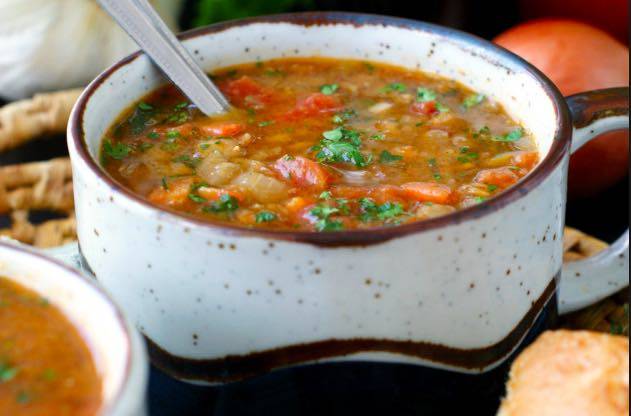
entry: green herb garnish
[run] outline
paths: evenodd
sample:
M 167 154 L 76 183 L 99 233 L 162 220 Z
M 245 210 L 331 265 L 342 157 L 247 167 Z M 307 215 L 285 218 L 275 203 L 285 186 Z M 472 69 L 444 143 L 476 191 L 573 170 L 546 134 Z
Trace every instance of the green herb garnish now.
M 371 139 L 381 141 L 379 140 L 384 140 L 385 136 L 384 134 L 377 134 L 370 136 Z
M 209 205 L 202 208 L 203 212 L 216 213 L 229 213 L 234 211 L 238 209 L 238 200 L 232 196 L 228 194 L 222 194 L 218 200 L 214 201 Z
M 479 104 L 484 101 L 485 97 L 485 95 L 477 93 L 475 93 L 468 96 L 464 99 L 462 103 L 462 107 L 466 110 Z
M 47 381 L 52 381 L 56 379 L 57 375 L 55 371 L 51 368 L 48 368 L 44 370 L 42 374 L 42 378 Z
M 402 159 L 403 157 L 398 155 L 394 155 L 386 150 L 383 150 L 380 155 L 379 158 L 380 163 L 390 163 L 398 161 Z
M 406 91 L 407 89 L 406 85 L 403 84 L 398 82 L 393 82 L 384 87 L 379 90 L 379 94 L 380 93 L 399 92 L 402 93 Z
M 327 205 L 319 204 L 313 208 L 309 211 L 310 215 L 316 217 L 317 219 L 314 225 L 317 231 L 338 231 L 343 229 L 343 223 L 339 220 L 334 219 L 330 218 L 332 214 L 336 214 L 341 211 L 337 208 L 328 206 Z
M 105 139 L 103 143 L 103 150 L 105 155 L 110 158 L 118 160 L 122 160 L 130 154 L 132 150 L 132 147 L 126 144 L 120 142 L 113 144 L 110 139 Z
M 262 121 L 258 123 L 258 126 L 261 127 L 265 127 L 274 123 L 274 121 L 273 120 L 269 120 L 267 121 Z
M 256 214 L 256 223 L 270 222 L 275 220 L 278 218 L 276 214 L 272 212 L 266 211 L 262 211 Z
M 9 365 L 4 363 L 0 363 L 0 383 L 6 382 L 14 378 L 18 371 L 17 367 L 13 367 Z
M 137 107 L 138 107 L 139 110 L 147 112 L 155 110 L 153 109 L 155 108 L 151 105 L 145 102 L 140 102 Z
M 330 163 L 342 162 L 351 164 L 357 167 L 366 167 L 371 160 L 360 152 L 361 141 L 360 134 L 356 131 L 340 127 L 324 132 L 323 138 L 318 145 L 312 147 L 312 150 L 317 151 L 316 157 L 319 162 Z
M 338 124 L 344 124 L 345 122 L 346 121 L 351 119 L 357 116 L 356 110 L 352 109 L 346 109 L 334 115 L 332 118 L 333 123 Z
M 492 135 L 491 140 L 499 142 L 514 142 L 522 138 L 523 136 L 523 130 L 522 128 L 518 128 L 504 135 L 498 136 L 493 136 Z
M 20 404 L 26 404 L 30 402 L 31 401 L 31 397 L 30 396 L 27 392 L 23 391 L 20 391 L 16 396 L 16 401 Z
M 432 90 L 422 87 L 417 87 L 416 101 L 421 102 L 435 101 L 437 97 L 436 93 Z
M 487 189 L 489 192 L 493 192 L 497 190 L 498 188 L 498 186 L 493 184 L 489 184 L 487 185 Z
M 324 191 L 319 195 L 319 199 L 326 200 L 328 200 L 332 198 L 332 195 L 330 191 Z
M 331 95 L 335 93 L 339 88 L 338 84 L 326 84 L 321 86 L 320 91 L 323 94 L 327 95 Z
M 151 132 L 147 134 L 147 137 L 153 140 L 156 140 L 160 138 L 160 134 L 156 132 Z
M 386 202 L 380 205 L 376 204 L 371 198 L 361 198 L 359 201 L 361 212 L 359 219 L 363 222 L 370 222 L 379 220 L 388 222 L 406 213 L 401 204 L 394 202 Z
M 193 156 L 194 157 L 192 157 L 188 155 L 181 155 L 172 159 L 173 162 L 176 162 L 181 163 L 192 169 L 194 169 L 198 166 L 201 161 L 201 158 Z

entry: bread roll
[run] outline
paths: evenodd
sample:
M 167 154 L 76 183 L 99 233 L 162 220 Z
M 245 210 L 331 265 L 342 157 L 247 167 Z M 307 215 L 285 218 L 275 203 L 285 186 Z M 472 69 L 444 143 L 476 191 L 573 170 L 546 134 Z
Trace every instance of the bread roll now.
M 522 352 L 512 365 L 507 386 L 507 393 L 498 412 L 498 416 L 524 416 L 528 415 L 545 416 L 616 416 L 629 415 L 629 340 L 625 337 L 587 331 L 558 330 L 545 332 L 530 346 Z

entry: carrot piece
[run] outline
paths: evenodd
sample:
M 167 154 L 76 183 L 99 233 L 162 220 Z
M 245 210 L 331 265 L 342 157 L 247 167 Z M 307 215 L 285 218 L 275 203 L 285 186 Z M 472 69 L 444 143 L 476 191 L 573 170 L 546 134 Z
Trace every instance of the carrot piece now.
M 499 167 L 501 168 L 486 169 L 479 171 L 475 177 L 474 182 L 489 184 L 504 188 L 510 186 L 516 182 L 517 182 L 520 177 L 520 173 L 523 173 L 521 169 L 512 169 L 508 167 Z
M 149 194 L 148 198 L 151 202 L 162 205 L 177 207 L 181 207 L 185 205 L 190 201 L 188 197 L 191 185 L 194 183 L 194 178 L 180 178 L 169 183 L 166 189 L 162 186 L 155 189 Z
M 290 157 L 284 156 L 277 160 L 273 167 L 283 178 L 292 182 L 295 186 L 302 187 L 307 187 L 312 186 L 318 189 L 324 189 L 331 180 L 331 175 L 327 172 L 323 166 L 312 160 L 302 157 Z
M 301 212 L 307 206 L 313 203 L 313 201 L 303 197 L 297 196 L 292 198 L 287 202 L 286 206 L 288 210 L 289 210 L 291 214 L 295 215 Z
M 414 113 L 425 115 L 431 115 L 439 112 L 436 105 L 436 101 L 426 101 L 422 102 L 414 102 L 410 107 L 410 111 Z
M 209 124 L 200 126 L 201 131 L 206 134 L 216 136 L 222 136 L 231 137 L 236 135 L 244 131 L 246 127 L 242 124 L 236 123 L 213 123 Z
M 538 153 L 536 152 L 523 151 L 514 152 L 512 159 L 512 163 L 517 166 L 521 168 L 525 169 L 529 171 L 535 166 L 538 161 Z
M 404 194 L 408 197 L 421 202 L 431 202 L 439 204 L 449 204 L 452 200 L 453 192 L 449 186 L 441 184 L 429 182 L 412 182 L 401 185 Z

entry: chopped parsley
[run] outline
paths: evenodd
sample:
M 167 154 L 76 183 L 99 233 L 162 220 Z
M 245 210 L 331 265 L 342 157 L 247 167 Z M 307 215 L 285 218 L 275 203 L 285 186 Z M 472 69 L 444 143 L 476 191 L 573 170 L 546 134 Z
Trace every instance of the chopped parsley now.
M 326 84 L 321 86 L 320 91 L 322 94 L 327 95 L 331 95 L 335 93 L 339 88 L 339 84 Z
M 155 144 L 151 143 L 142 142 L 138 147 L 140 151 L 144 152 L 145 151 L 150 149 L 155 146 L 153 145 Z
M 112 159 L 121 160 L 128 156 L 132 152 L 132 147 L 126 144 L 119 142 L 114 144 L 110 139 L 105 139 L 103 143 L 103 147 L 104 155 Z
M 348 204 L 348 200 L 343 198 L 337 198 L 335 201 L 339 210 L 341 214 L 346 215 L 350 214 L 350 208 Z
M 367 71 L 370 73 L 374 72 L 375 68 L 375 67 L 372 63 L 368 62 L 363 62 L 363 64 Z
M 478 131 L 473 133 L 472 136 L 472 137 L 476 139 L 480 138 L 484 138 L 489 136 L 491 132 L 488 126 L 483 126 L 483 127 L 478 130 Z
M 340 212 L 338 208 L 328 206 L 328 205 L 319 204 L 312 208 L 308 213 L 317 219 L 314 224 L 316 231 L 338 231 L 343 229 L 343 225 L 342 221 L 336 219 L 332 219 L 331 216 Z
M 274 121 L 272 120 L 268 120 L 266 121 L 262 121 L 258 123 L 258 126 L 261 127 L 265 127 L 270 125 L 274 123 Z
M 406 91 L 407 89 L 406 85 L 399 82 L 393 82 L 384 87 L 379 90 L 379 93 L 383 93 L 398 92 L 402 93 Z
M 175 130 L 171 130 L 166 133 L 166 137 L 169 138 L 173 139 L 174 138 L 178 138 L 180 137 L 180 133 L 177 131 Z
M 168 190 L 169 188 L 168 184 L 168 180 L 166 176 L 163 176 L 161 180 L 161 185 L 164 190 Z
M 380 155 L 379 158 L 380 163 L 390 163 L 398 161 L 402 159 L 403 157 L 398 155 L 394 155 L 386 150 L 383 150 Z
M 351 164 L 357 167 L 366 167 L 370 161 L 370 157 L 366 157 L 360 151 L 361 141 L 359 132 L 341 127 L 338 128 L 324 132 L 323 138 L 318 145 L 312 147 L 312 150 L 317 151 L 316 157 L 319 162 L 328 163 L 336 163 L 338 162 Z
M 279 69 L 273 68 L 265 70 L 265 74 L 266 76 L 275 77 L 281 77 L 286 75 L 287 74 L 283 71 Z
M 138 107 L 138 109 L 142 111 L 149 112 L 154 110 L 154 107 L 151 105 L 145 102 L 140 102 L 137 107 Z
M 332 195 L 330 191 L 324 191 L 319 195 L 319 199 L 326 200 L 328 200 L 332 198 Z
M 437 97 L 436 93 L 432 90 L 422 87 L 417 87 L 416 101 L 421 102 L 436 101 Z
M 147 134 L 147 137 L 153 140 L 156 140 L 160 138 L 160 134 L 156 132 L 151 132 Z
M 332 122 L 336 124 L 344 124 L 345 122 L 346 121 L 351 119 L 357 116 L 356 110 L 352 109 L 346 109 L 340 112 L 339 112 L 332 117 Z
M 493 184 L 489 184 L 487 185 L 487 189 L 489 192 L 493 192 L 497 190 L 498 188 L 498 186 Z
M 262 211 L 258 213 L 257 213 L 255 219 L 256 217 L 256 223 L 260 223 L 269 222 L 276 220 L 278 217 L 275 213 L 267 211 Z
M 375 134 L 369 137 L 372 138 L 370 139 L 381 141 L 379 140 L 384 140 L 385 136 L 384 134 Z
M 417 87 L 416 100 L 418 102 L 427 102 L 434 101 L 436 108 L 439 112 L 446 112 L 450 109 L 444 105 L 439 101 L 437 99 L 437 94 L 432 90 L 422 87 Z
M 428 160 L 428 164 L 430 167 L 432 171 L 432 175 L 435 180 L 439 180 L 443 178 L 442 177 L 438 169 L 437 162 L 435 158 L 431 158 L 429 159 Z
M 177 137 L 169 137 L 165 142 L 161 144 L 160 149 L 170 152 L 175 151 L 179 146 L 177 142 Z
M 198 194 L 198 190 L 203 187 L 207 187 L 208 185 L 207 183 L 203 182 L 197 182 L 192 184 L 191 184 L 188 196 L 189 199 L 196 203 L 200 204 L 208 201 L 207 200 L 207 199 L 203 197 Z
M 185 155 L 181 155 L 172 159 L 173 162 L 178 162 L 183 164 L 192 169 L 194 169 L 198 166 L 201 161 L 201 158 L 194 156 Z
M 150 105 L 146 103 L 141 102 L 136 108 L 136 110 L 132 116 L 129 120 L 132 132 L 137 135 L 143 132 L 146 126 L 152 123 L 152 118 L 154 114 L 154 108 Z
M 465 146 L 464 146 L 460 148 L 460 156 L 457 157 L 457 161 L 464 164 L 464 163 L 468 163 L 473 161 L 479 158 L 479 157 L 478 153 L 477 153 L 470 151 L 469 147 Z
M 371 198 L 361 198 L 359 201 L 359 205 L 361 210 L 360 219 L 363 222 L 371 222 L 379 220 L 381 221 L 390 222 L 394 219 L 406 213 L 405 212 L 401 204 L 397 202 L 386 202 L 380 205 L 375 203 Z
M 17 367 L 13 367 L 7 364 L 0 363 L 0 383 L 6 382 L 14 378 L 18 371 Z
M 42 373 L 42 378 L 47 381 L 52 381 L 56 379 L 57 375 L 55 371 L 51 368 L 46 368 Z
M 485 100 L 485 95 L 477 93 L 475 93 L 468 96 L 464 99 L 462 103 L 462 107 L 466 110 L 477 105 L 481 103 Z
M 31 401 L 31 397 L 30 396 L 27 392 L 23 391 L 19 391 L 17 395 L 16 396 L 16 401 L 20 404 L 27 404 Z
M 518 128 L 506 134 L 499 136 L 496 135 L 491 137 L 491 140 L 499 142 L 514 142 L 522 138 L 523 136 L 523 130 L 522 128 Z
M 229 213 L 234 211 L 238 209 L 238 200 L 232 196 L 228 194 L 222 194 L 218 200 L 214 201 L 209 205 L 202 208 L 203 212 L 214 213 Z
M 188 195 L 187 195 L 189 199 L 196 203 L 200 204 L 208 201 L 207 200 L 207 199 L 195 193 L 190 192 Z

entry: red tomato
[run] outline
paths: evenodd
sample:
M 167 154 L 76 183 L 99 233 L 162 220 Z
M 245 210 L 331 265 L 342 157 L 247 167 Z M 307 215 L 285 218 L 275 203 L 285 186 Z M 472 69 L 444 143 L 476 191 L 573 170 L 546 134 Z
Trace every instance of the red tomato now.
M 613 87 L 629 85 L 629 49 L 604 32 L 585 24 L 569 20 L 558 20 L 546 19 L 527 22 L 517 26 L 498 36 L 494 41 L 526 59 L 547 75 L 566 96 L 583 91 Z M 576 197 L 592 195 L 612 185 L 627 174 L 629 144 L 628 143 L 628 131 L 605 134 L 589 143 L 572 156 L 570 164 L 569 191 L 571 197 Z
M 271 94 L 261 86 L 250 78 L 246 76 L 242 76 L 242 77 L 228 82 L 222 89 L 224 93 L 228 96 L 231 102 L 241 105 L 244 104 L 249 107 L 259 107 L 270 101 Z
M 415 102 L 410 106 L 410 110 L 414 113 L 425 115 L 431 115 L 438 112 L 435 101 L 427 101 L 425 102 Z
M 338 100 L 333 96 L 320 93 L 314 93 L 297 103 L 296 108 L 287 114 L 286 118 L 295 120 L 304 117 L 310 117 L 322 113 L 327 113 L 341 109 L 341 106 Z
M 521 0 L 521 11 L 524 18 L 529 19 L 545 17 L 552 17 L 576 19 L 593 25 L 613 35 L 621 42 L 628 44 L 629 32 L 629 4 L 627 0 L 606 0 L 606 2 L 600 3 L 590 0 Z
M 282 157 L 275 162 L 274 168 L 282 177 L 291 182 L 296 186 L 301 187 L 307 187 L 312 186 L 323 190 L 330 181 L 331 177 L 324 167 L 318 163 L 303 157 L 297 157 Z

